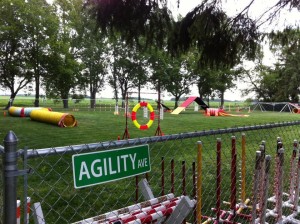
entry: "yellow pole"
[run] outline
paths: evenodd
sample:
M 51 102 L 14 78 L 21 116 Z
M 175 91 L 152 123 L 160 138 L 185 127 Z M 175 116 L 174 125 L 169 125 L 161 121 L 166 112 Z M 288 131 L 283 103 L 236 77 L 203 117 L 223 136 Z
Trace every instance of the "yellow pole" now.
M 202 201 L 202 142 L 200 141 L 197 142 L 198 148 L 197 165 L 197 193 L 196 191 L 197 199 L 196 209 L 197 219 L 197 224 L 201 224 L 202 214 L 201 215 Z
M 242 156 L 241 173 L 241 200 L 243 204 L 246 200 L 246 178 L 245 180 L 246 176 L 246 142 L 245 133 L 243 133 L 242 136 Z

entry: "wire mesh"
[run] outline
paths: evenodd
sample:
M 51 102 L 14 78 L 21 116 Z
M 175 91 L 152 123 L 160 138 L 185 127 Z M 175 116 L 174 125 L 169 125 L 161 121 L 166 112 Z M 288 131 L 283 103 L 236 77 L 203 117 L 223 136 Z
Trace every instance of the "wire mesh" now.
M 299 122 L 288 122 L 278 124 L 254 126 L 178 134 L 126 140 L 105 142 L 73 146 L 39 149 L 31 149 L 27 150 L 28 160 L 27 167 L 34 172 L 28 176 L 27 192 L 33 203 L 40 201 L 46 223 L 73 223 L 146 200 L 137 189 L 137 182 L 143 178 L 147 178 L 155 197 L 174 192 L 174 196 L 186 195 L 196 200 L 195 189 L 197 178 L 197 142 L 201 141 L 203 146 L 202 163 L 202 187 L 201 198 L 202 204 L 201 209 L 202 221 L 217 218 L 216 207 L 222 211 L 230 211 L 230 205 L 232 194 L 232 178 L 236 177 L 236 191 L 237 205 L 245 198 L 252 200 L 255 165 L 255 155 L 263 140 L 265 142 L 266 154 L 271 155 L 272 159 L 270 177 L 271 175 L 269 197 L 273 194 L 274 163 L 277 147 L 277 137 L 280 137 L 285 149 L 285 159 L 283 174 L 283 190 L 289 192 L 289 180 L 290 164 L 288 160 L 292 157 L 294 139 L 299 139 Z M 141 175 L 137 177 L 132 177 L 112 182 L 79 189 L 74 188 L 72 164 L 72 155 L 82 153 L 108 150 L 134 146 L 148 143 L 150 148 L 151 171 L 146 175 Z M 235 136 L 236 152 L 236 174 L 232 176 L 232 136 Z M 185 220 L 190 223 L 197 223 L 197 215 L 195 209 Z M 246 142 L 245 147 L 245 167 L 242 166 L 242 141 L 244 133 Z M 235 217 L 234 222 L 249 223 L 248 218 Z M 219 167 L 217 161 L 217 139 L 220 139 Z M 242 212 L 245 216 L 250 214 L 250 208 L 246 207 Z M 266 220 L 270 223 L 276 222 L 270 217 Z M 22 198 L 22 187 L 19 187 L 19 194 Z M 289 208 L 282 213 L 289 214 Z M 19 186 L 22 186 L 23 182 L 19 180 Z M 244 176 L 244 188 L 242 185 Z M 31 214 L 30 220 L 34 219 Z M 22 161 L 19 165 L 23 167 Z

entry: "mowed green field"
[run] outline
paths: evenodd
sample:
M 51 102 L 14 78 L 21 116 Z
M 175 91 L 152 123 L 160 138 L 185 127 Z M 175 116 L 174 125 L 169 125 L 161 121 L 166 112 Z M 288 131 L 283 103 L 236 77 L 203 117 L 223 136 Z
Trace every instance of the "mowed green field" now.
M 68 155 L 62 156 L 55 156 L 40 160 L 32 160 L 30 165 L 34 168 L 36 173 L 29 176 L 30 187 L 28 193 L 33 197 L 33 201 L 38 201 L 45 200 L 43 204 L 46 211 L 53 209 L 57 211 L 64 211 L 62 215 L 51 213 L 47 218 L 49 223 L 65 223 L 61 217 L 75 221 L 83 217 L 89 217 L 93 215 L 93 211 L 82 211 L 82 214 L 77 214 L 73 217 L 74 212 L 69 205 L 80 207 L 83 198 L 88 202 L 93 200 L 100 195 L 102 200 L 97 200 L 96 208 L 101 208 L 102 213 L 108 211 L 112 208 L 119 208 L 126 203 L 128 203 L 128 198 L 133 197 L 134 192 L 125 194 L 126 188 L 131 189 L 135 180 L 133 179 L 118 181 L 117 184 L 111 183 L 81 190 L 75 190 L 72 186 L 72 170 L 69 163 L 72 158 Z M 78 126 L 73 128 L 61 128 L 55 125 L 41 122 L 32 121 L 28 118 L 12 117 L 7 114 L 2 113 L 0 117 L 0 138 L 4 139 L 6 134 L 11 130 L 18 136 L 18 148 L 22 148 L 26 146 L 30 149 L 39 149 L 43 148 L 84 144 L 107 141 L 113 141 L 123 137 L 126 125 L 126 118 L 124 115 L 124 110 L 120 110 L 120 115 L 114 115 L 113 110 L 99 109 L 91 110 L 80 106 L 79 110 L 73 111 L 74 107 L 67 110 L 53 108 L 55 112 L 57 110 L 63 113 L 72 113 L 78 122 Z M 248 117 L 229 116 L 223 117 L 210 117 L 204 116 L 204 110 L 194 112 L 192 107 L 178 115 L 173 115 L 169 113 L 164 113 L 164 119 L 159 121 L 162 132 L 166 135 L 189 132 L 227 128 L 299 120 L 300 114 L 295 114 L 284 112 L 264 112 L 256 111 L 249 113 L 246 109 L 239 112 L 227 112 L 236 115 L 246 114 Z M 160 175 L 160 157 L 164 155 L 169 156 L 168 146 L 170 146 L 174 143 L 170 142 L 164 143 L 166 147 L 161 148 L 161 144 L 153 145 L 151 156 L 153 166 L 150 174 L 153 188 L 156 193 L 160 191 L 159 180 L 154 181 L 154 177 Z M 158 122 L 157 118 L 149 129 L 144 131 L 138 130 L 133 124 L 130 117 L 127 120 L 127 125 L 130 138 L 139 138 L 153 136 L 158 126 Z M 181 151 L 179 146 L 171 155 L 177 162 L 185 159 L 188 165 L 195 160 L 193 152 L 194 144 L 192 144 L 188 146 L 186 150 Z M 215 184 L 215 177 L 210 173 L 214 173 L 207 168 L 211 167 L 207 164 L 203 177 L 206 181 L 206 188 L 211 189 Z M 143 118 L 143 109 L 138 109 L 137 119 L 140 124 L 144 124 L 148 122 L 148 118 Z M 191 188 L 191 180 L 192 176 L 188 175 L 187 183 L 189 183 L 188 188 Z M 257 142 L 253 143 L 256 147 L 261 139 L 257 136 Z M 214 160 L 203 159 L 209 164 L 214 162 Z M 203 156 L 211 159 L 209 151 Z M 103 192 L 96 196 L 92 192 Z M 229 192 L 223 192 L 227 198 Z M 212 205 L 207 204 L 208 211 Z M 252 168 L 251 160 L 248 166 Z M 180 176 L 180 170 L 175 172 Z M 175 178 L 180 183 L 180 177 Z M 181 141 L 173 141 L 177 144 Z M 252 154 L 248 158 L 254 158 Z M 225 186 L 231 186 L 228 182 Z M 180 186 L 176 191 L 180 192 Z M 181 169 L 178 165 L 176 169 Z M 50 172 L 55 168 L 55 172 Z M 55 193 L 60 192 L 60 196 Z M 248 148 L 252 147 L 249 143 Z M 59 222 L 54 221 L 59 219 Z M 214 165 L 212 169 L 214 172 Z
M 65 110 L 61 113 L 69 113 L 73 115 L 78 122 L 78 126 L 73 128 L 61 128 L 55 125 L 40 122 L 32 121 L 28 117 L 22 118 L 9 116 L 7 113 L 5 117 L 3 112 L 0 117 L 0 138 L 4 139 L 5 135 L 11 130 L 17 135 L 19 142 L 18 144 L 20 148 L 25 146 L 36 149 L 41 148 L 82 144 L 106 141 L 117 140 L 118 138 L 122 139 L 126 128 L 126 118 L 123 111 L 118 115 L 114 115 L 113 111 L 86 110 L 72 111 Z M 196 112 L 191 109 L 175 115 L 165 112 L 162 120 L 160 120 L 160 126 L 164 135 L 198 131 L 226 128 L 287 121 L 300 120 L 300 114 L 296 114 L 285 112 L 264 112 L 256 111 L 249 113 L 247 110 L 239 112 L 227 112 L 235 115 L 240 114 L 250 115 L 247 117 L 206 117 L 203 110 Z M 158 125 L 158 119 L 156 118 L 152 126 L 147 130 L 142 131 L 136 128 L 133 124 L 130 117 L 127 117 L 127 125 L 129 134 L 129 138 L 136 138 L 154 136 Z M 142 109 L 137 112 L 137 121 L 141 124 L 146 124 L 149 118 L 143 118 Z

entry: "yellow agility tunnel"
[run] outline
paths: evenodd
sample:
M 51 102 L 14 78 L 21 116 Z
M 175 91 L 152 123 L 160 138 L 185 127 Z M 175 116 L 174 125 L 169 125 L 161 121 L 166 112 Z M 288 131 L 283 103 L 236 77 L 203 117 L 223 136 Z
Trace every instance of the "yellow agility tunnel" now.
M 24 117 L 30 117 L 31 112 L 34 110 L 45 110 L 49 111 L 53 110 L 51 108 L 37 107 L 18 107 L 13 106 L 9 107 L 8 111 L 11 116 Z
M 30 116 L 31 120 L 48 123 L 52 124 L 57 125 L 60 127 L 72 127 L 77 126 L 77 122 L 74 116 L 68 113 L 55 112 L 51 111 L 43 110 L 35 110 L 31 112 Z

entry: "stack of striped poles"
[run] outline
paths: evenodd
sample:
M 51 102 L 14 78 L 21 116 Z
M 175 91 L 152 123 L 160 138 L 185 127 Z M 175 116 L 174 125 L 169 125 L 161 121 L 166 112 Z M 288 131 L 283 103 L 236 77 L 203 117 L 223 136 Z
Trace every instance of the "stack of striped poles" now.
M 174 210 L 184 196 L 174 197 L 174 193 L 171 193 L 166 195 L 156 198 L 140 203 L 135 204 L 121 209 L 113 211 L 97 216 L 80 221 L 72 224 L 85 224 L 97 222 L 99 224 L 121 224 L 126 223 L 131 224 L 160 222 L 166 219 Z

